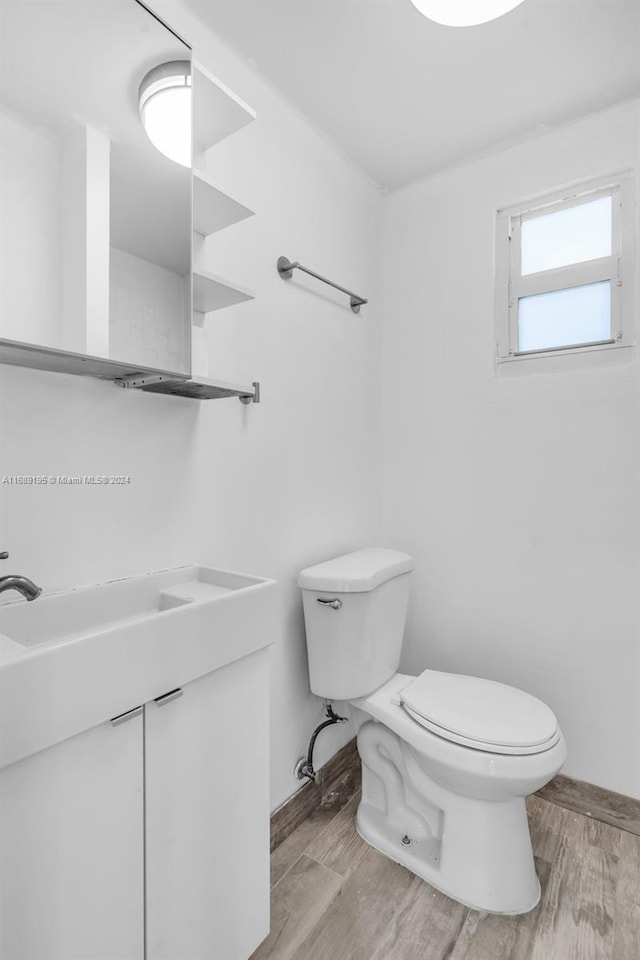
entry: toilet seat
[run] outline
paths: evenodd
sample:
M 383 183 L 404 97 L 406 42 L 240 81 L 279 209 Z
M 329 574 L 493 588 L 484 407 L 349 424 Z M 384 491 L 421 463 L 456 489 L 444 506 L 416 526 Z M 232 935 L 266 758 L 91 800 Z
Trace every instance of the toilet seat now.
M 544 703 L 533 696 L 508 685 L 479 678 L 427 670 L 413 680 L 399 692 L 399 700 L 406 712 L 424 728 L 447 740 L 481 751 L 505 755 L 523 755 L 545 752 L 559 741 L 561 735 L 555 715 Z

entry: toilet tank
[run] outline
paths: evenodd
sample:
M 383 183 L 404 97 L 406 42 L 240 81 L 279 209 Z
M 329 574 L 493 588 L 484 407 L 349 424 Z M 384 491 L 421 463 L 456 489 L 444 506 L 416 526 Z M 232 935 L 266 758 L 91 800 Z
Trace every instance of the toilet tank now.
M 305 569 L 299 575 L 298 584 L 302 588 L 311 690 L 317 695 L 328 699 L 347 700 L 368 695 L 383 684 L 398 670 L 409 595 L 410 573 L 413 568 L 412 558 L 402 552 L 379 548 L 369 548 L 350 553 Z

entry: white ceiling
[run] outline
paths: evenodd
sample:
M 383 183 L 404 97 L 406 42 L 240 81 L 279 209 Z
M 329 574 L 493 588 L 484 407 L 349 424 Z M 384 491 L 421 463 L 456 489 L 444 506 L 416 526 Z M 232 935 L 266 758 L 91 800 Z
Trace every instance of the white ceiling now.
M 525 0 L 516 10 L 494 22 L 470 28 L 446 28 L 422 17 L 408 0 L 182 0 L 193 12 L 249 61 L 379 184 L 393 188 L 515 139 L 598 110 L 640 93 L 640 2 L 636 0 Z

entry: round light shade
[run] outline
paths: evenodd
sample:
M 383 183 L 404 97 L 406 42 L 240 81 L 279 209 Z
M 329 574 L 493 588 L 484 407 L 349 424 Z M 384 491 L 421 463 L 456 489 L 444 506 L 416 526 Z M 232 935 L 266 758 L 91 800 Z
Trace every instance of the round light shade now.
M 153 144 L 164 156 L 186 167 L 191 167 L 191 66 L 189 61 L 173 61 L 157 66 L 147 73 L 139 87 L 139 107 L 141 120 L 146 133 Z
M 490 21 L 499 17 L 513 9 L 520 4 L 523 0 L 410 0 L 418 11 L 431 20 L 442 25 L 459 27 L 476 25 Z

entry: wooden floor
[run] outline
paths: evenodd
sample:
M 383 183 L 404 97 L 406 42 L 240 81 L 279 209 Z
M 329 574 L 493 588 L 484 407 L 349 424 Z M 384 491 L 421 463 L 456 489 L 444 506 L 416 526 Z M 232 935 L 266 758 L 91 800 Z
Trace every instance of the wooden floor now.
M 533 796 L 528 803 L 536 865 L 542 888 L 542 899 L 534 912 L 514 918 L 484 915 L 463 907 L 369 847 L 355 832 L 354 818 L 360 796 L 330 798 L 275 849 L 272 855 L 272 932 L 254 954 L 251 960 L 640 960 L 640 837 Z

